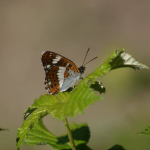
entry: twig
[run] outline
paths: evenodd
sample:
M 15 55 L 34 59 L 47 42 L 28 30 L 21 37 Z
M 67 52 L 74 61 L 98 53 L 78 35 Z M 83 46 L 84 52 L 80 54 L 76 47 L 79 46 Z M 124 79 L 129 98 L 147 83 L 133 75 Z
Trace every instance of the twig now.
M 64 123 L 67 129 L 69 139 L 71 144 L 72 150 L 76 150 L 75 146 L 72 135 L 72 131 L 71 131 L 66 117 L 64 120 Z

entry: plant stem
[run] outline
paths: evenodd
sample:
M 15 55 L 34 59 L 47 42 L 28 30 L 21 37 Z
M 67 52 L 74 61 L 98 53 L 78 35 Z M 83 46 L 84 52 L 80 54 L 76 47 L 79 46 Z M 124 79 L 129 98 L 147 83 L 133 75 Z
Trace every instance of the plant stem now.
M 67 118 L 65 116 L 64 123 L 67 129 L 69 139 L 71 144 L 72 150 L 76 150 L 75 146 L 72 135 L 72 131 L 70 129 Z

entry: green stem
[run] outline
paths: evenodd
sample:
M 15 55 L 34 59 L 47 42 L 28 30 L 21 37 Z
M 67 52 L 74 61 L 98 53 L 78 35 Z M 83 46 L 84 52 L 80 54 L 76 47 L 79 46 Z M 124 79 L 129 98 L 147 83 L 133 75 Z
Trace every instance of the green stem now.
M 64 123 L 67 129 L 69 139 L 71 144 L 72 150 L 76 150 L 75 146 L 72 135 L 72 131 L 71 131 L 66 117 L 64 120 Z

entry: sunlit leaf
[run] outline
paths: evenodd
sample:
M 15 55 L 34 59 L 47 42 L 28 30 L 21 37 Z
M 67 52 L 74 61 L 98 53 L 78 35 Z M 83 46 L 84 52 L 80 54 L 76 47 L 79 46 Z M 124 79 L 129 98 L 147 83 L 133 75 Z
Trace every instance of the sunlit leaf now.
M 34 100 L 34 104 L 29 107 L 29 108 L 25 110 L 24 116 L 24 120 L 25 120 L 37 109 L 43 109 L 43 111 L 47 110 L 50 111 L 50 108 L 55 104 L 59 103 L 59 99 L 54 95 L 46 94 L 44 96 L 40 96 L 39 99 Z
M 66 102 L 64 103 L 56 104 L 53 108 L 55 109 L 52 109 L 51 113 L 52 117 L 57 118 L 62 120 L 66 117 L 75 117 L 75 116 L 83 113 L 84 109 L 88 107 L 96 101 L 100 100 L 101 98 L 100 96 L 95 94 L 88 86 L 84 86 L 83 88 L 82 86 L 82 91 L 78 90 L 74 92 L 69 96 L 68 97 Z M 64 92 L 63 94 L 65 94 Z M 59 97 L 59 94 L 58 95 Z

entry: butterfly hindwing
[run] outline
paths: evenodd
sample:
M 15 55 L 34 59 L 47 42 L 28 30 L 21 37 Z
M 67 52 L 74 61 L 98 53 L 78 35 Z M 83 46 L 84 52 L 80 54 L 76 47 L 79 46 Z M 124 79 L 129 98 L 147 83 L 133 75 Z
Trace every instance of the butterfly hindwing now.
M 74 77 L 71 75 L 75 74 L 75 77 L 79 72 L 79 70 L 77 66 L 70 60 L 56 53 L 50 51 L 46 51 L 44 52 L 43 52 L 41 60 L 45 71 L 45 87 L 50 94 L 57 94 L 63 85 L 65 80 L 69 78 L 70 77 Z M 69 85 L 68 84 L 67 88 L 75 81 L 73 80 L 69 80 L 67 81 Z M 61 90 L 64 91 L 64 88 Z M 68 81 L 70 81 L 70 85 L 69 83 Z M 65 88 L 66 90 L 66 87 Z
M 49 93 L 53 94 L 58 93 L 59 90 L 63 83 L 64 79 L 63 71 L 64 72 L 65 72 L 65 68 L 63 67 L 56 66 L 52 67 L 46 74 L 45 79 L 45 87 Z

